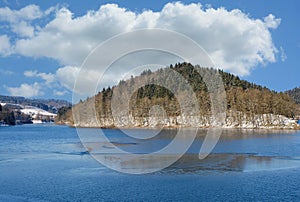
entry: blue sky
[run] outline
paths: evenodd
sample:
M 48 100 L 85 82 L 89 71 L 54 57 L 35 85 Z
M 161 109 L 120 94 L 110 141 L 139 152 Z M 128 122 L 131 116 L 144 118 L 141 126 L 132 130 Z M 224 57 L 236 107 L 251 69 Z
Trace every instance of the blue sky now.
M 298 62 L 300 50 L 300 14 L 299 10 L 300 4 L 298 0 L 280 1 L 249 1 L 224 0 L 206 1 L 182 1 L 178 3 L 167 1 L 127 1 L 123 0 L 115 1 L 63 1 L 50 0 L 36 1 L 8 1 L 1 0 L 0 8 L 0 95 L 19 95 L 29 97 L 54 98 L 71 100 L 72 94 L 72 87 L 78 69 L 86 56 L 98 44 L 118 34 L 141 28 L 164 28 L 182 33 L 194 40 L 206 49 L 216 64 L 227 71 L 237 74 L 242 78 L 262 85 L 277 91 L 282 91 L 300 86 Z M 113 76 L 112 80 L 119 77 Z

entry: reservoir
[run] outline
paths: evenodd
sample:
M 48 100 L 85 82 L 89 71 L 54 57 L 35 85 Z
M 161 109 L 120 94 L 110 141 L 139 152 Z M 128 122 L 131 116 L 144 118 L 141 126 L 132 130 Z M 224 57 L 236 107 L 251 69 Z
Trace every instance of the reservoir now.
M 38 124 L 9 127 L 0 127 L 0 201 L 163 201 L 286 201 L 297 201 L 300 197 L 300 131 L 270 130 L 246 130 L 230 129 L 224 130 L 220 139 L 210 155 L 203 160 L 199 160 L 198 154 L 204 139 L 205 130 L 199 130 L 195 140 L 184 156 L 168 167 L 153 173 L 137 175 L 127 174 L 112 170 L 101 164 L 91 156 L 90 152 L 101 155 L 102 149 L 109 149 L 103 142 L 94 142 L 90 149 L 83 146 L 80 141 L 76 129 L 52 124 Z M 112 143 L 127 152 L 138 154 L 155 152 L 169 144 L 176 134 L 177 129 L 165 129 L 156 136 L 152 138 L 151 134 L 156 130 L 144 129 L 126 129 L 134 133 L 151 137 L 147 139 L 137 139 L 126 136 L 118 129 L 104 129 L 105 134 Z M 97 136 L 100 129 L 83 128 L 82 130 L 92 139 Z M 127 161 L 124 166 L 131 166 L 138 162 Z M 161 160 L 165 160 L 169 157 L 165 155 Z

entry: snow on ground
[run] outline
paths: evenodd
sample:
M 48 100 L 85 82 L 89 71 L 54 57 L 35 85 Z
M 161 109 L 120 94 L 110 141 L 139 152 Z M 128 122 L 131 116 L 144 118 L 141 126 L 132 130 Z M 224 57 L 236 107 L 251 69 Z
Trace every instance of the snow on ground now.
M 29 106 L 25 106 L 25 108 L 20 110 L 22 113 L 29 115 L 36 115 L 40 114 L 38 115 L 49 116 L 54 116 L 52 117 L 56 116 L 56 114 L 52 113 L 49 112 L 39 108 Z

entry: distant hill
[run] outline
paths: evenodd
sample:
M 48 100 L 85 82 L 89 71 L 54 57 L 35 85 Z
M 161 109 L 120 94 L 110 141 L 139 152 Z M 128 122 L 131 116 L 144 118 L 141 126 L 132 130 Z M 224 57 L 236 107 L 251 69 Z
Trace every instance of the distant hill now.
M 152 72 L 150 70 L 144 71 L 141 75 L 125 81 L 120 81 L 118 85 L 111 87 L 105 88 L 95 96 L 73 106 L 73 110 L 69 109 L 64 109 L 58 114 L 57 121 L 60 123 L 74 123 L 73 117 L 76 117 L 76 125 L 84 127 L 112 127 L 119 126 L 118 118 L 113 117 L 111 106 L 113 92 L 120 92 L 122 96 L 127 96 L 123 92 L 127 92 L 134 83 L 138 83 L 140 79 L 156 79 L 162 81 L 176 91 L 185 91 L 185 86 L 167 73 L 168 68 L 174 70 L 184 77 L 192 88 L 196 95 L 200 109 L 199 114 L 186 115 L 182 114 L 178 101 L 172 92 L 166 88 L 155 85 L 147 85 L 140 88 L 130 95 L 129 112 L 129 117 L 121 116 L 123 127 L 141 127 L 159 124 L 165 126 L 185 126 L 206 127 L 210 126 L 211 108 L 211 104 L 208 90 L 205 83 L 200 75 L 190 63 L 180 63 Z M 231 127 L 245 127 L 249 128 L 270 127 L 284 127 L 295 122 L 292 119 L 299 115 L 299 107 L 291 97 L 285 93 L 272 91 L 267 88 L 241 79 L 237 76 L 223 71 L 210 68 L 204 68 L 197 66 L 204 75 L 215 74 L 217 71 L 222 77 L 226 93 L 227 106 L 226 117 L 226 126 Z M 162 106 L 169 118 L 152 122 L 154 119 L 149 117 L 149 111 L 156 105 Z M 92 105 L 95 104 L 96 112 L 98 121 L 91 119 L 90 114 L 94 114 Z M 117 110 L 121 113 L 124 109 L 121 108 Z M 163 77 L 158 75 L 164 75 Z
M 286 91 L 286 93 L 292 97 L 298 105 L 299 103 L 300 105 L 300 87 L 296 87 L 298 88 L 295 88 L 291 90 Z
M 34 121 L 38 121 L 42 122 L 43 121 L 47 122 L 52 121 L 58 112 L 65 108 L 70 108 L 72 104 L 64 100 L 46 99 L 30 99 L 22 97 L 16 96 L 6 96 L 0 95 L 0 110 L 0 126 L 4 124 L 5 125 L 11 125 L 20 124 L 33 123 Z
M 53 113 L 57 113 L 59 108 L 63 107 L 67 107 L 71 106 L 71 103 L 67 101 L 63 100 L 49 99 L 31 99 L 23 97 L 17 96 L 8 96 L 0 95 L 0 103 L 6 103 L 24 105 L 37 107 L 49 112 Z

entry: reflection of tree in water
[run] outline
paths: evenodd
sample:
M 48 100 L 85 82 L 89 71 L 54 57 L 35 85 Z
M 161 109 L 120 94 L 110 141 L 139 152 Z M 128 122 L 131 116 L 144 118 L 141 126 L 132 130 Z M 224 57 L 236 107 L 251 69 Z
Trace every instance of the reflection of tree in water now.
M 247 171 L 265 170 L 272 169 L 279 169 L 291 166 L 300 166 L 300 162 L 298 161 L 276 157 L 266 156 L 258 156 L 247 154 L 211 154 L 204 159 L 200 161 L 197 154 L 186 154 L 179 160 L 170 167 L 166 169 L 166 171 L 175 170 L 180 170 L 183 172 L 187 172 L 208 171 L 212 170 L 225 171 L 236 171 L 240 172 Z

